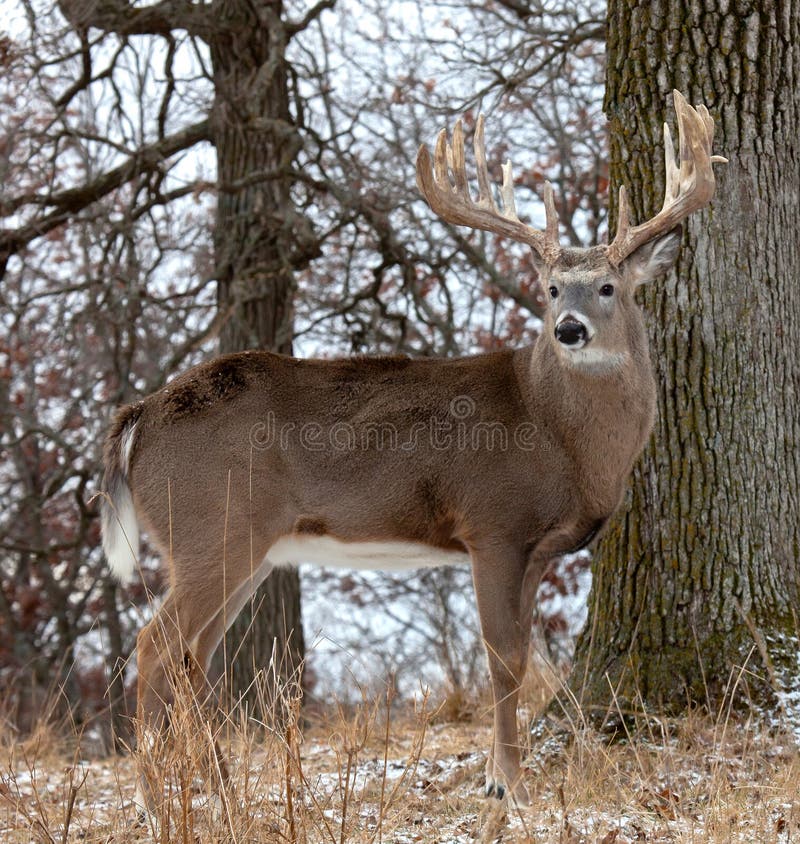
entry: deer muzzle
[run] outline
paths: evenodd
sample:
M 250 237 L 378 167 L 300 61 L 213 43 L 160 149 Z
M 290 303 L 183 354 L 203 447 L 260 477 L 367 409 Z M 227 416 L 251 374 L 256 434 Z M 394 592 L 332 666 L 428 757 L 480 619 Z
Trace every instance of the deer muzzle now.
M 555 328 L 555 336 L 558 342 L 568 349 L 581 349 L 591 338 L 589 331 L 585 323 L 570 314 L 567 314 L 560 318 Z

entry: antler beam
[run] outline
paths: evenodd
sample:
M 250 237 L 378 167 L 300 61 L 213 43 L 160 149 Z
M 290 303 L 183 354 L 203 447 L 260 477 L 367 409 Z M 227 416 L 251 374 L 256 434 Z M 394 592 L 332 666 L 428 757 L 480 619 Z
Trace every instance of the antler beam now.
M 494 200 L 486 162 L 484 142 L 484 119 L 482 114 L 477 121 L 473 142 L 479 191 L 478 200 L 472 200 L 466 175 L 462 121 L 457 121 L 453 131 L 452 144 L 448 144 L 446 129 L 442 130 L 437 139 L 433 161 L 426 146 L 422 145 L 419 150 L 416 165 L 417 185 L 433 211 L 445 221 L 503 235 L 533 248 L 547 264 L 555 263 L 560 253 L 558 221 L 551 184 L 546 182 L 544 188 L 546 227 L 544 232 L 523 223 L 517 215 L 514 201 L 512 167 L 510 159 L 503 167 L 503 182 L 500 191 L 502 210 L 498 208 Z
M 656 216 L 638 226 L 630 226 L 628 201 L 624 185 L 619 190 L 618 223 L 615 238 L 608 248 L 607 258 L 615 267 L 640 246 L 658 236 L 671 230 L 692 213 L 706 206 L 711 200 L 715 191 L 714 163 L 727 163 L 727 159 L 711 153 L 714 129 L 713 120 L 704 104 L 693 109 L 678 91 L 674 89 L 673 94 L 679 133 L 679 156 L 676 162 L 672 138 L 668 125 L 664 123 L 665 163 L 666 175 L 665 196 L 663 206 Z

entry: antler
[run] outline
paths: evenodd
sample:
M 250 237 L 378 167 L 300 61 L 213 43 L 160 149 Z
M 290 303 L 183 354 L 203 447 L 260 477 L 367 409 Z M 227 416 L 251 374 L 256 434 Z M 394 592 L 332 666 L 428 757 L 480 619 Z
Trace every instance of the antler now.
M 425 144 L 419 148 L 416 165 L 417 185 L 433 211 L 447 222 L 476 228 L 503 235 L 530 246 L 549 264 L 554 263 L 560 252 L 558 237 L 558 222 L 551 183 L 545 182 L 544 197 L 546 216 L 546 227 L 544 232 L 522 223 L 516 213 L 513 189 L 512 165 L 510 160 L 503 165 L 502 212 L 495 203 L 489 179 L 484 149 L 484 119 L 482 114 L 477 122 L 473 141 L 479 190 L 477 202 L 471 198 L 466 176 L 463 131 L 460 119 L 455 125 L 451 145 L 447 143 L 446 130 L 442 130 L 437 139 L 433 163 Z
M 708 204 L 715 193 L 715 179 L 712 167 L 713 163 L 727 163 L 727 158 L 711 154 L 714 129 L 713 120 L 704 104 L 693 109 L 678 91 L 674 89 L 673 94 L 679 133 L 679 157 L 676 163 L 671 134 L 668 125 L 664 123 L 666 182 L 663 208 L 652 219 L 638 226 L 630 226 L 628 203 L 624 185 L 619 190 L 618 223 L 616 235 L 607 252 L 608 261 L 617 266 L 637 248 L 660 234 L 668 232 L 692 213 Z

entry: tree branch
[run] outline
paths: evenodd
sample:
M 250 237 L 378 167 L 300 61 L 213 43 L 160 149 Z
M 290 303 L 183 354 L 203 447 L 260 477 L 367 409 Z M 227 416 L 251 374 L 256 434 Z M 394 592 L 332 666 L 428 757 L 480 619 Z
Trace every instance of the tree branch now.
M 127 182 L 139 176 L 157 170 L 163 161 L 179 151 L 186 149 L 201 141 L 210 139 L 209 122 L 204 120 L 153 144 L 141 148 L 122 164 L 84 185 L 49 195 L 32 194 L 11 199 L 2 213 L 9 213 L 9 209 L 17 209 L 27 204 L 34 204 L 55 209 L 49 213 L 28 223 L 17 229 L 0 229 L 0 278 L 8 258 L 37 238 L 51 231 L 66 222 L 69 217 L 83 210 Z
M 159 35 L 167 37 L 176 29 L 187 31 L 191 35 L 207 38 L 213 31 L 213 25 L 209 18 L 209 9 L 203 4 L 195 4 L 188 0 L 164 0 L 151 6 L 134 6 L 126 0 L 59 0 L 59 7 L 67 20 L 79 31 L 93 27 L 106 32 L 112 32 L 121 36 L 140 35 Z
M 286 31 L 290 38 L 304 30 L 326 10 L 332 9 L 335 5 L 336 0 L 321 0 L 309 9 L 300 21 L 294 22 L 287 22 Z

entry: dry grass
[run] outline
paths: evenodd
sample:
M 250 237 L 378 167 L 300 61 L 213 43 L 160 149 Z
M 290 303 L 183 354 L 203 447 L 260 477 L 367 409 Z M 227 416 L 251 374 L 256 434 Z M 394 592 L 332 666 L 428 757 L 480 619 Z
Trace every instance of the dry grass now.
M 165 786 L 156 824 L 139 824 L 132 802 L 135 782 L 131 756 L 85 761 L 79 737 L 59 725 L 43 728 L 21 743 L 10 732 L 0 735 L 0 842 L 287 842 L 310 843 L 521 841 L 618 844 L 626 842 L 785 842 L 800 840 L 800 763 L 793 743 L 784 736 L 768 735 L 736 721 L 691 715 L 676 722 L 651 721 L 644 737 L 613 743 L 590 731 L 575 732 L 565 748 L 540 744 L 531 749 L 528 777 L 534 805 L 524 812 L 481 797 L 484 755 L 491 734 L 488 707 L 477 701 L 420 699 L 415 706 L 378 698 L 346 710 L 333 708 L 305 725 L 296 699 L 285 699 L 286 725 L 280 732 L 239 712 L 230 717 L 204 718 L 187 694 L 179 694 L 173 712 L 173 741 L 145 741 L 144 764 Z M 525 690 L 527 718 L 546 699 L 552 679 L 540 674 Z M 214 750 L 216 739 L 230 758 L 230 777 L 226 784 Z M 208 799 L 206 782 L 215 786 L 219 796 Z

